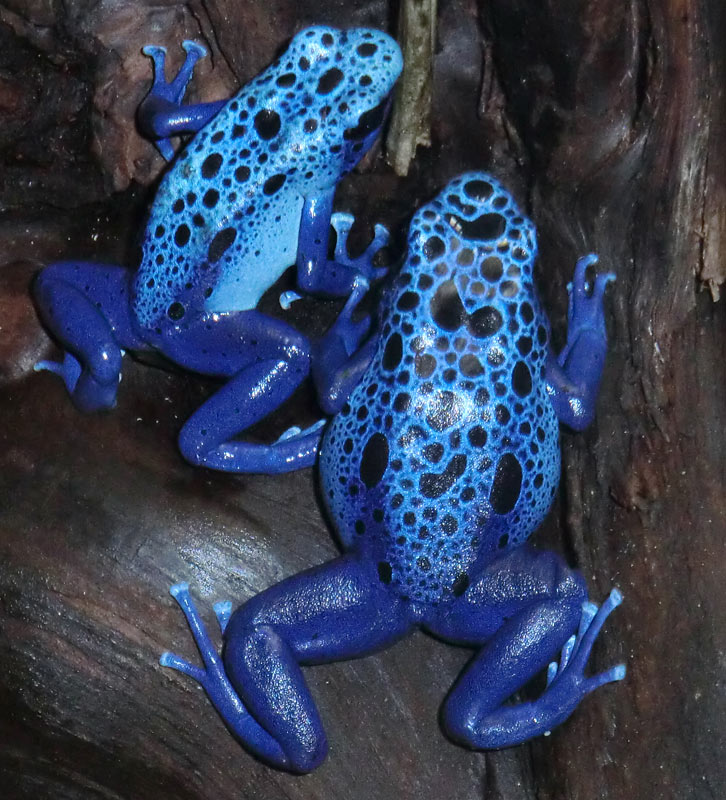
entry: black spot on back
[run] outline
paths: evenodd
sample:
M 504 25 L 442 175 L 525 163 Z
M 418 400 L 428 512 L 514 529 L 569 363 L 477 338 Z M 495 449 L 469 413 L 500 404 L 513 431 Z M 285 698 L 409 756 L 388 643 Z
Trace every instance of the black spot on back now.
M 425 473 L 421 478 L 419 482 L 419 491 L 426 497 L 434 499 L 438 498 L 451 488 L 459 477 L 462 475 L 466 468 L 467 459 L 465 455 L 461 454 L 456 454 L 449 462 L 443 472 L 439 473 Z
M 282 174 L 276 174 L 269 178 L 264 184 L 263 189 L 264 194 L 271 195 L 277 192 L 283 185 L 286 179 L 286 175 Z
M 281 125 L 281 121 L 279 115 L 274 110 L 263 109 L 257 113 L 254 119 L 254 126 L 259 136 L 264 140 L 269 140 L 275 137 L 279 132 Z
M 471 334 L 477 338 L 482 338 L 491 336 L 497 332 L 501 327 L 503 323 L 503 318 L 499 311 L 495 308 L 491 306 L 485 306 L 478 309 L 469 317 L 468 328 Z
M 370 43 L 365 43 L 358 46 L 357 51 L 358 54 L 363 57 L 369 57 L 373 55 L 377 50 L 377 45 Z
M 202 177 L 206 179 L 210 179 L 216 176 L 223 161 L 222 156 L 218 153 L 211 153 L 205 160 L 202 165 L 201 170 Z
M 448 280 L 441 283 L 431 301 L 430 308 L 432 318 L 436 325 L 444 330 L 452 332 L 458 330 L 467 316 L 454 280 Z
M 174 238 L 176 245 L 181 247 L 187 244 L 190 238 L 190 229 L 186 224 L 182 224 L 176 229 L 175 233 Z
M 436 367 L 436 360 L 431 354 L 422 354 L 416 356 L 414 362 L 416 375 L 421 378 L 427 378 L 432 375 Z
M 437 432 L 442 432 L 456 423 L 460 418 L 462 411 L 458 397 L 455 393 L 448 390 L 444 390 L 438 392 L 434 397 L 434 401 L 430 404 L 426 418 L 427 423 Z
M 340 69 L 333 67 L 325 72 L 320 78 L 316 89 L 317 93 L 323 95 L 328 94 L 334 90 L 340 83 L 344 77 L 343 73 Z
M 390 371 L 395 369 L 400 363 L 403 355 L 402 339 L 399 333 L 393 333 L 389 338 L 386 344 L 382 362 L 383 368 Z
M 382 583 L 386 584 L 390 584 L 392 577 L 392 568 L 390 563 L 385 561 L 378 562 L 378 573 L 379 579 Z
M 512 386 L 516 394 L 522 397 L 528 396 L 532 389 L 532 379 L 530 371 L 526 364 L 522 361 L 518 361 L 515 366 L 512 375 Z
M 520 494 L 522 479 L 522 468 L 516 457 L 511 453 L 506 453 L 498 460 L 490 495 L 490 500 L 493 510 L 499 514 L 507 514 L 515 507 Z
M 369 439 L 364 448 L 360 464 L 360 477 L 363 482 L 369 489 L 377 485 L 380 481 L 388 465 L 389 451 L 388 439 L 382 433 L 375 433 Z
M 437 259 L 444 255 L 446 251 L 446 247 L 442 239 L 437 236 L 430 236 L 424 244 L 423 249 L 424 254 L 429 261 Z
M 480 266 L 480 273 L 485 279 L 491 282 L 496 282 L 502 277 L 503 271 L 503 265 L 501 260 L 495 256 L 490 256 L 484 260 Z
M 218 232 L 212 240 L 209 247 L 208 254 L 208 260 L 212 263 L 218 261 L 235 240 L 237 233 L 236 228 L 228 227 Z
M 481 180 L 473 180 L 467 182 L 464 186 L 464 192 L 471 198 L 479 201 L 483 201 L 489 198 L 493 191 L 493 187 L 488 182 Z
M 461 573 L 456 579 L 452 587 L 452 592 L 455 597 L 458 597 L 464 594 L 470 584 L 470 579 L 466 573 Z
M 466 239 L 483 241 L 495 239 L 502 235 L 506 228 L 506 223 L 505 219 L 502 215 L 495 213 L 489 213 L 481 215 L 473 220 L 469 220 L 453 215 L 451 219 L 453 220 L 452 226 Z
M 174 321 L 180 320 L 185 314 L 185 307 L 179 302 L 173 302 L 169 307 L 167 313 L 168 317 Z
M 243 165 L 238 167 L 235 171 L 234 175 L 235 179 L 239 182 L 243 182 L 247 180 L 250 175 L 250 171 L 249 167 Z

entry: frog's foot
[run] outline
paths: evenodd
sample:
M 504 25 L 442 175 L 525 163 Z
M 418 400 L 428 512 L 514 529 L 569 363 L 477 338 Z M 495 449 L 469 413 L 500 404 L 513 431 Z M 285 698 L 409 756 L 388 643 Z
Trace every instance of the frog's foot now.
M 546 706 L 558 709 L 558 714 L 552 725 L 559 723 L 562 713 L 568 716 L 585 696 L 606 683 L 622 680 L 627 672 L 624 664 L 617 665 L 594 676 L 586 677 L 584 671 L 594 643 L 605 621 L 610 614 L 622 601 L 622 594 L 614 588 L 607 599 L 600 608 L 590 602 L 584 602 L 578 633 L 569 638 L 562 649 L 559 664 L 555 661 L 551 662 L 548 667 L 546 688 L 539 702 Z
M 189 676 L 200 684 L 226 724 L 247 748 L 259 757 L 280 768 L 290 768 L 289 760 L 276 740 L 262 728 L 245 707 L 227 676 L 222 661 L 190 596 L 188 583 L 180 583 L 171 587 L 170 592 L 179 605 L 186 618 L 203 661 L 204 668 L 192 664 L 174 653 L 164 652 L 160 658 L 160 664 Z M 218 604 L 222 609 L 214 608 L 221 627 L 226 627 L 230 609 L 227 604 Z
M 376 224 L 374 230 L 374 237 L 372 241 L 360 256 L 353 258 L 348 254 L 347 243 L 349 234 L 354 222 L 354 217 L 350 214 L 338 211 L 331 216 L 331 225 L 336 233 L 336 242 L 334 258 L 336 262 L 352 268 L 371 281 L 378 280 L 384 277 L 389 269 L 385 267 L 378 267 L 374 265 L 374 257 L 390 242 L 390 234 L 386 227 L 380 224 Z
M 111 408 L 115 405 L 118 385 L 121 379 L 120 371 L 115 381 L 102 382 L 93 377 L 89 369 L 83 367 L 76 357 L 66 351 L 62 362 L 43 360 L 36 363 L 34 367 L 34 371 L 48 371 L 61 377 L 74 404 L 83 412 L 91 412 Z
M 580 331 L 591 330 L 605 337 L 604 307 L 603 303 L 605 290 L 608 284 L 616 279 L 615 274 L 611 272 L 598 274 L 592 282 L 587 280 L 587 269 L 598 261 L 598 257 L 594 254 L 590 254 L 579 259 L 576 265 L 573 280 L 567 287 L 569 296 L 568 319 L 568 341 L 574 341 Z
M 181 45 L 187 55 L 182 66 L 172 81 L 167 81 L 165 68 L 166 48 L 153 45 L 145 45 L 141 51 L 152 59 L 154 67 L 154 78 L 151 90 L 152 95 L 163 98 L 176 105 L 182 102 L 188 83 L 192 76 L 196 62 L 207 55 L 207 51 L 202 45 L 190 40 L 185 40 Z
M 154 76 L 151 90 L 139 107 L 137 114 L 140 127 L 146 136 L 153 140 L 164 158 L 169 161 L 175 153 L 168 135 L 170 133 L 164 123 L 169 120 L 179 111 L 188 83 L 192 76 L 196 62 L 207 55 L 207 50 L 196 42 L 185 40 L 182 45 L 186 55 L 185 61 L 172 81 L 167 81 L 165 67 L 167 48 L 153 45 L 145 45 L 141 51 L 152 59 L 154 67 Z
M 232 612 L 232 603 L 229 601 L 219 601 L 213 604 L 213 608 L 222 634 L 224 634 Z
M 327 419 L 321 418 L 307 428 L 303 429 L 298 426 L 292 426 L 282 433 L 275 443 L 287 442 L 296 439 L 300 439 L 321 430 L 327 422 Z
M 69 394 L 72 395 L 74 391 L 82 371 L 81 363 L 70 353 L 66 351 L 64 354 L 62 363 L 49 360 L 41 360 L 34 365 L 34 370 L 38 372 L 43 371 L 47 371 L 57 375 L 62 378 Z
M 302 299 L 302 296 L 293 290 L 289 290 L 284 292 L 280 294 L 279 299 L 279 304 L 283 310 L 287 310 L 291 307 L 292 303 Z
M 358 349 L 363 339 L 369 332 L 371 323 L 370 316 L 366 314 L 359 320 L 353 319 L 357 307 L 368 291 L 369 284 L 366 278 L 359 276 L 354 281 L 352 290 L 342 310 L 329 330 L 316 345 L 316 356 L 318 360 L 331 361 L 338 365 L 352 356 Z

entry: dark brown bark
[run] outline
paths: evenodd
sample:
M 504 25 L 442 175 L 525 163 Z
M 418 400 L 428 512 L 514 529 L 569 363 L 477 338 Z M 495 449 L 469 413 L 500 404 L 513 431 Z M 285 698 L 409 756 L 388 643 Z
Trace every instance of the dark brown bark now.
M 564 467 L 560 499 L 535 541 L 563 552 L 585 575 L 595 600 L 617 584 L 626 596 L 598 643 L 592 668 L 627 661 L 627 681 L 599 690 L 553 735 L 502 753 L 473 754 L 448 743 L 437 726 L 437 708 L 468 654 L 418 634 L 377 657 L 307 671 L 332 746 L 323 768 L 303 779 L 278 773 L 254 761 L 231 738 L 198 688 L 156 664 L 166 647 L 193 657 L 193 643 L 166 589 L 175 580 L 189 579 L 207 611 L 215 598 L 242 600 L 285 576 L 331 557 L 336 547 L 318 508 L 312 471 L 277 477 L 239 477 L 199 471 L 183 463 L 174 446 L 180 424 L 213 387 L 198 378 L 128 362 L 115 411 L 85 418 L 73 410 L 58 379 L 31 371 L 39 355 L 53 352 L 32 312 L 26 288 L 34 268 L 59 257 L 82 257 L 133 264 L 138 233 L 163 162 L 134 129 L 134 112 L 148 85 L 151 67 L 139 50 L 144 43 L 165 43 L 178 63 L 181 38 L 204 39 L 212 51 L 193 84 L 191 98 L 221 98 L 267 63 L 287 37 L 307 23 L 395 27 L 395 11 L 385 3 L 210 0 L 103 3 L 0 0 L 0 238 L 4 265 L 0 270 L 0 792 L 6 798 L 412 798 L 424 795 L 469 800 L 720 798 L 725 784 L 726 704 L 723 688 L 726 648 L 725 453 L 722 431 L 726 401 L 724 302 L 714 302 L 724 279 L 726 10 L 721 0 L 456 0 L 439 3 L 431 149 L 420 148 L 406 180 L 395 177 L 379 157 L 341 187 L 339 206 L 404 229 L 413 208 L 463 169 L 487 168 L 510 186 L 538 225 L 541 252 L 539 281 L 559 342 L 564 336 L 565 286 L 577 256 L 593 250 L 619 277 L 608 298 L 611 346 L 595 425 L 583 435 L 563 434 Z M 259 433 L 316 416 L 309 392 L 302 392 Z M 319 303 L 298 303 L 300 326 L 320 330 Z

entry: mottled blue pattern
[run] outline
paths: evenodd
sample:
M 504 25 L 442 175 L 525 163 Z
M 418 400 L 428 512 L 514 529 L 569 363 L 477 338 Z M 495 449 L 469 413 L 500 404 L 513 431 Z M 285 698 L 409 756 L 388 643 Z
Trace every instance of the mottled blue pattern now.
M 246 86 L 200 131 L 162 182 L 153 205 L 143 244 L 143 258 L 133 286 L 133 310 L 141 327 L 151 329 L 176 324 L 190 313 L 236 311 L 254 308 L 262 294 L 295 260 L 304 197 L 318 195 L 330 187 L 359 160 L 366 148 L 366 137 L 379 128 L 387 96 L 402 66 L 397 44 L 383 32 L 360 29 L 342 31 L 322 26 L 304 30 L 292 40 L 285 54 Z
M 385 321 L 379 347 L 365 376 L 325 435 L 321 455 L 322 482 L 331 512 L 345 545 L 369 551 L 379 562 L 380 577 L 399 595 L 430 604 L 465 591 L 474 573 L 494 556 L 522 544 L 539 525 L 551 505 L 559 478 L 558 422 L 546 392 L 545 364 L 548 347 L 548 325 L 532 283 L 532 270 L 537 251 L 534 227 L 518 210 L 508 192 L 489 176 L 471 173 L 456 180 L 412 218 L 407 259 L 381 314 Z

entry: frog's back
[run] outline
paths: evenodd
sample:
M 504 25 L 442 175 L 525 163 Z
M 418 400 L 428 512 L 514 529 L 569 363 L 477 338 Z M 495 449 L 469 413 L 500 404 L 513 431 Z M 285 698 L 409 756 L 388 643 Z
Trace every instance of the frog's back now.
M 415 215 L 410 228 L 408 257 L 387 300 L 378 350 L 363 380 L 326 433 L 321 456 L 321 473 L 327 501 L 346 545 L 362 548 L 378 561 L 380 578 L 400 594 L 422 602 L 437 602 L 464 592 L 471 575 L 500 553 L 522 544 L 540 523 L 551 505 L 559 478 L 558 423 L 546 392 L 544 373 L 550 331 L 531 280 L 536 247 L 533 225 L 520 214 L 508 193 L 489 176 L 475 172 L 453 181 L 443 193 Z
M 363 114 L 386 96 L 400 69 L 395 42 L 383 33 L 363 29 L 346 31 L 317 26 L 299 33 L 282 56 L 235 95 L 211 121 L 194 136 L 161 183 L 150 214 L 144 242 L 142 260 L 134 284 L 134 310 L 143 328 L 152 328 L 167 316 L 177 322 L 190 308 L 218 312 L 254 308 L 261 296 L 295 260 L 303 199 L 331 189 L 350 165 L 346 160 L 357 143 L 348 135 Z

